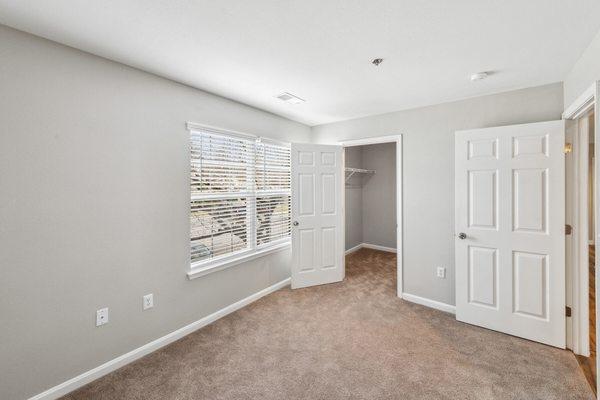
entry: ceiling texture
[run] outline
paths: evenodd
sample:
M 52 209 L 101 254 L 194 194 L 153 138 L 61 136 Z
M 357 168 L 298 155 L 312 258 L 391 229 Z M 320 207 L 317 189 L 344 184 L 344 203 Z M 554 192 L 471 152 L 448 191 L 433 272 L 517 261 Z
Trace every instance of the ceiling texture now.
M 211 0 L 0 0 L 0 23 L 116 61 L 310 125 L 314 125 L 428 105 L 521 88 L 562 81 L 600 28 L 600 1 L 594 0 Z M 307 101 L 301 104 L 288 104 L 276 98 L 281 92 L 289 92 Z M 471 83 L 469 76 L 478 71 L 492 72 L 488 79 Z M 385 59 L 378 67 L 370 63 L 375 58 Z

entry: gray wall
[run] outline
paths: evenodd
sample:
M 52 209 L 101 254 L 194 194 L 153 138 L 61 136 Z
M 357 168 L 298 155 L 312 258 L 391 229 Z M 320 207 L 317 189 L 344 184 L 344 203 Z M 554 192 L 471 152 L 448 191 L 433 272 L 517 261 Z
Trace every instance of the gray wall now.
M 362 220 L 363 228 L 363 243 L 393 248 L 397 248 L 396 237 L 396 158 L 395 143 L 384 143 L 381 144 L 362 146 L 362 164 L 364 169 L 374 170 L 377 172 L 366 180 L 362 190 L 363 210 Z
M 346 184 L 345 191 L 345 249 L 347 250 L 362 243 L 363 232 L 362 213 L 363 202 L 362 199 L 362 188 L 361 181 L 362 177 L 355 173 Z M 344 159 L 346 167 L 362 168 L 362 154 L 360 145 L 355 147 L 349 147 L 345 148 L 345 152 Z
M 593 40 L 569 73 L 564 82 L 564 108 L 569 107 L 572 102 L 597 80 L 600 80 L 600 30 Z
M 189 152 L 186 120 L 292 141 L 310 141 L 309 127 L 24 33 L 0 26 L 0 187 L 0 272 L 0 398 L 6 400 L 27 398 L 164 335 L 290 276 L 290 251 L 288 250 L 190 281 L 186 277 L 189 253 Z M 110 324 L 95 328 L 95 309 L 110 307 Z M 155 308 L 142 313 L 142 294 L 155 293 Z
M 561 83 L 470 99 L 427 107 L 391 113 L 313 127 L 313 141 L 320 143 L 333 143 L 344 140 L 398 134 L 403 134 L 403 205 L 404 291 L 419 296 L 450 304 L 455 304 L 454 293 L 454 134 L 455 130 L 497 126 L 560 119 L 563 108 L 563 92 Z M 447 279 L 439 279 L 435 277 L 436 266 L 447 266 Z

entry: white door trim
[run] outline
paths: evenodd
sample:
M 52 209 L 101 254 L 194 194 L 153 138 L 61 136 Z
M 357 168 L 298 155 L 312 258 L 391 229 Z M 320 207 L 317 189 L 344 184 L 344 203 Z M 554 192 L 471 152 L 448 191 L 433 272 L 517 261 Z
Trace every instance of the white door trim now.
M 596 81 L 581 94 L 570 106 L 566 108 L 562 115 L 562 119 L 575 119 L 581 116 L 588 111 L 594 108 L 597 96 L 598 96 L 598 88 L 600 81 Z
M 402 167 L 403 163 L 402 150 L 402 135 L 390 135 L 388 136 L 382 136 L 343 141 L 338 143 L 344 147 L 349 147 L 385 143 L 396 143 L 396 203 L 397 227 L 396 231 L 397 241 L 396 249 L 397 255 L 397 296 L 402 298 L 403 288 L 403 223 L 402 192 Z M 345 208 L 344 206 L 343 224 L 343 228 L 345 232 Z M 344 202 L 345 205 L 345 197 Z
M 571 252 L 566 261 L 567 272 L 570 276 L 569 282 L 571 291 L 570 302 L 566 303 L 572 308 L 571 321 L 566 321 L 572 333 L 568 347 L 576 354 L 588 357 L 590 352 L 589 345 L 589 275 L 588 271 L 589 265 L 589 253 L 588 192 L 589 166 L 588 162 L 589 124 L 585 113 L 577 118 L 572 133 L 571 142 L 572 146 L 571 159 L 567 166 L 571 171 L 571 187 L 567 194 L 567 198 L 570 202 L 567 213 L 571 215 L 567 223 L 572 225 L 572 232 L 569 238 L 571 245 Z
M 600 143 L 600 119 L 598 101 L 600 94 L 600 81 L 595 81 L 568 107 L 564 110 L 563 119 L 576 119 L 593 109 L 595 113 L 594 130 L 594 143 Z M 600 189 L 597 178 L 600 171 L 600 151 L 599 146 L 595 146 L 594 151 L 595 160 L 594 171 L 595 182 L 594 183 L 594 195 L 595 227 L 597 228 L 600 222 L 598 197 L 600 194 Z M 573 327 L 580 326 L 579 317 L 586 314 L 585 310 L 573 309 L 572 312 L 573 317 L 572 320 Z M 581 281 L 581 273 L 588 274 L 587 267 L 585 271 L 580 268 L 573 268 L 572 272 L 573 276 L 573 283 Z M 600 272 L 597 267 L 595 275 L 596 284 L 595 291 L 596 300 L 599 298 L 600 290 L 600 284 L 598 284 L 600 277 Z M 580 344 L 583 336 L 585 341 L 590 332 L 577 331 L 576 328 L 572 331 L 579 336 L 577 339 Z M 596 309 L 596 331 L 598 335 L 600 327 L 600 308 L 597 304 Z M 597 249 L 600 242 L 600 236 L 596 229 L 594 242 Z M 600 373 L 596 378 L 596 386 L 600 388 Z M 596 363 L 597 371 L 600 366 L 600 358 L 597 358 Z M 596 342 L 596 349 L 597 355 L 600 348 L 600 343 Z M 574 302 L 573 307 L 577 307 L 577 302 Z M 587 294 L 587 287 L 584 289 Z M 577 296 L 576 292 L 573 297 Z

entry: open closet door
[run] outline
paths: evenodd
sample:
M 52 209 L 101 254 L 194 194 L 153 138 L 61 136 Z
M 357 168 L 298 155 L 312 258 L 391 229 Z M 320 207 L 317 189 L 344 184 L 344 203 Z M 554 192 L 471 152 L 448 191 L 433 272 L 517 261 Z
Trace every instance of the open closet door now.
M 341 281 L 344 277 L 343 199 L 344 183 L 342 152 L 342 146 L 332 145 L 302 144 L 293 143 L 291 147 L 292 223 L 292 249 L 293 255 L 291 288 L 299 288 Z
M 564 120 L 455 132 L 455 218 L 456 318 L 461 321 L 558 347 L 565 348 L 565 193 Z

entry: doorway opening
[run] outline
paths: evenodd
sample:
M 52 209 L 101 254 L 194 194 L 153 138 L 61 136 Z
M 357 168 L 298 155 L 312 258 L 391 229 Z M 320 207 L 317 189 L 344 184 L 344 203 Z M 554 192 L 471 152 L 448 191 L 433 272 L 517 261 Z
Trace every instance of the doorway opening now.
M 595 275 L 595 232 L 596 228 L 594 207 L 595 187 L 595 147 L 594 130 L 595 111 L 591 109 L 568 122 L 565 149 L 567 153 L 566 161 L 567 211 L 566 245 L 572 278 L 570 307 L 574 306 L 574 311 L 571 316 L 571 324 L 567 324 L 567 332 L 571 336 L 570 347 L 575 354 L 583 372 L 595 393 L 597 377 L 596 334 Z
M 384 137 L 344 142 L 344 216 L 345 256 L 346 274 L 368 274 L 372 273 L 383 274 L 392 286 L 394 280 L 387 277 L 396 277 L 395 293 L 401 298 L 402 290 L 401 235 L 401 136 Z

